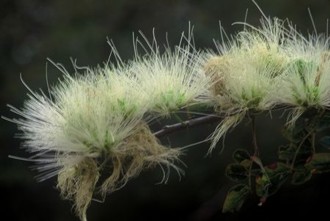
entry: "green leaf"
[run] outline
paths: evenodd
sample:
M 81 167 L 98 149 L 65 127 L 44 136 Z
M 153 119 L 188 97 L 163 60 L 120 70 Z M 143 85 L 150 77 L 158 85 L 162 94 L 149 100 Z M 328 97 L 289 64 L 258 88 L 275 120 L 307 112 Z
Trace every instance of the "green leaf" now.
M 238 182 L 246 180 L 248 176 L 248 172 L 246 168 L 243 165 L 235 163 L 233 164 L 229 164 L 226 169 L 226 175 L 231 179 L 234 181 L 238 181 Z
M 268 197 L 268 191 L 269 187 L 271 184 L 270 180 L 266 174 L 262 174 L 264 175 L 258 176 L 256 178 L 256 192 L 257 196 L 264 197 L 264 196 Z
M 236 185 L 230 189 L 225 199 L 222 211 L 224 213 L 228 212 L 232 212 L 239 211 L 246 200 L 250 193 L 250 188 L 245 184 L 239 184 L 237 185 Z
M 315 154 L 314 154 L 311 160 L 305 165 L 307 169 L 311 170 L 313 174 L 314 173 L 321 173 L 330 172 L 330 153 L 317 153 Z
M 276 165 L 271 168 L 267 167 L 262 171 L 262 175 L 257 177 L 256 178 L 256 194 L 261 197 L 267 197 L 276 193 L 283 184 L 286 181 L 290 174 L 290 168 L 285 164 L 281 163 L 277 163 Z
M 295 167 L 297 166 L 299 167 L 301 165 L 305 165 L 306 162 L 312 157 L 313 153 L 312 144 L 311 144 L 308 142 L 305 143 L 307 144 L 303 144 L 299 150 L 297 154 L 295 163 Z
M 301 168 L 303 169 L 297 170 L 295 171 L 292 177 L 291 183 L 295 185 L 299 185 L 303 184 L 311 179 L 312 175 L 312 174 L 311 170 L 310 170 L 306 168 Z
M 298 148 L 298 146 L 293 144 L 286 146 L 281 146 L 279 150 L 279 159 L 288 163 L 293 162 L 291 161 L 295 160 L 295 167 L 304 165 L 308 159 L 310 159 L 313 154 L 313 152 L 312 145 L 308 139 L 306 139 L 306 141 Z
M 233 159 L 237 161 L 239 163 L 240 163 L 245 160 L 250 160 L 250 155 L 248 151 L 241 149 L 236 149 L 238 150 L 234 151 L 233 155 Z
M 250 168 L 254 171 L 255 169 L 259 170 L 259 167 L 254 166 L 254 164 L 252 165 L 252 169 L 251 166 L 252 162 L 253 164 L 252 160 L 244 160 L 240 162 L 240 166 L 241 164 L 246 170 L 250 170 Z
M 285 146 L 280 146 L 278 155 L 280 160 L 287 161 L 291 162 L 293 160 L 295 153 L 295 149 L 291 146 L 293 145 L 287 145 Z

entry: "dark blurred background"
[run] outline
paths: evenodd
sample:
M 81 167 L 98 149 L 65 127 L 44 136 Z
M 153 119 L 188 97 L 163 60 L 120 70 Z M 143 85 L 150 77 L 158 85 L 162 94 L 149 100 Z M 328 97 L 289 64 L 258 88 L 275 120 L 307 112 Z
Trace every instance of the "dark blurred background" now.
M 159 44 L 163 44 L 167 33 L 171 45 L 176 44 L 182 31 L 187 31 L 189 22 L 194 25 L 194 32 L 196 48 L 214 48 L 213 39 L 219 39 L 219 20 L 229 34 L 233 34 L 243 28 L 239 25 L 231 26 L 234 21 L 243 21 L 248 7 L 248 22 L 257 26 L 261 13 L 251 1 L 225 0 L 104 0 L 93 1 L 89 0 L 54 0 L 50 1 L 36 0 L 0 0 L 0 115 L 14 117 L 5 105 L 10 104 L 21 107 L 28 91 L 20 81 L 20 75 L 33 90 L 46 89 L 46 59 L 49 58 L 64 65 L 68 70 L 72 70 L 70 58 L 77 59 L 77 65 L 92 67 L 102 63 L 108 59 L 110 48 L 105 41 L 107 37 L 113 40 L 123 59 L 128 60 L 133 56 L 132 35 L 140 30 L 150 39 L 154 27 Z M 88 215 L 90 221 L 116 220 L 185 220 L 189 221 L 216 220 L 276 220 L 291 216 L 298 219 L 303 219 L 308 215 L 319 216 L 328 214 L 330 191 L 330 180 L 328 175 L 319 176 L 301 187 L 286 186 L 275 196 L 271 197 L 263 207 L 258 207 L 256 198 L 249 200 L 243 207 L 241 213 L 231 214 L 221 214 L 221 207 L 225 194 L 232 183 L 223 175 L 225 166 L 230 160 L 231 152 L 236 148 L 251 148 L 250 129 L 244 124 L 226 137 L 226 150 L 220 154 L 218 149 L 210 156 L 205 156 L 209 144 L 196 146 L 188 150 L 182 160 L 187 164 L 186 173 L 181 179 L 173 172 L 167 184 L 161 185 L 156 184 L 161 178 L 160 168 L 144 172 L 137 178 L 128 183 L 126 187 L 108 196 L 104 203 L 92 202 Z M 0 190 L 1 195 L 0 220 L 23 221 L 62 221 L 77 220 L 71 209 L 71 202 L 61 200 L 55 186 L 57 182 L 54 178 L 39 184 L 35 179 L 37 172 L 30 169 L 31 163 L 10 159 L 7 155 L 28 156 L 20 147 L 20 140 L 14 138 L 17 126 L 0 119 Z M 291 19 L 303 33 L 311 32 L 313 28 L 307 9 L 311 9 L 318 33 L 325 32 L 330 10 L 330 0 L 288 0 L 266 1 L 259 0 L 258 3 L 266 15 Z M 277 147 L 281 142 L 279 127 L 284 120 L 276 120 L 276 113 L 272 120 L 267 115 L 258 120 L 258 128 L 263 157 L 270 162 L 275 159 Z M 172 146 L 180 146 L 204 139 L 214 128 L 214 124 L 177 133 L 170 137 Z M 50 84 L 54 85 L 62 73 L 48 64 L 48 76 Z

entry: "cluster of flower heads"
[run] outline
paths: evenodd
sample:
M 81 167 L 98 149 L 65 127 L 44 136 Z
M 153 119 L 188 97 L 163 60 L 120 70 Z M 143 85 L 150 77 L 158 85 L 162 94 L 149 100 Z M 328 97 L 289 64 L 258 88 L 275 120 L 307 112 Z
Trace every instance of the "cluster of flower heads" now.
M 31 160 L 39 163 L 38 169 L 42 172 L 39 178 L 43 180 L 53 176 L 58 176 L 58 187 L 64 197 L 74 201 L 76 211 L 82 220 L 86 220 L 86 210 L 96 189 L 100 192 L 102 196 L 123 186 L 131 178 L 138 175 L 142 169 L 159 165 L 164 173 L 163 181 L 167 180 L 169 169 L 174 168 L 179 174 L 183 171 L 174 163 L 179 160 L 180 148 L 171 148 L 161 145 L 148 126 L 151 120 L 161 117 L 166 117 L 172 112 L 193 104 L 198 103 L 198 99 L 207 96 L 210 79 L 203 74 L 202 59 L 198 52 L 192 50 L 188 40 L 187 46 L 178 46 L 172 50 L 167 47 L 164 53 L 160 53 L 157 45 L 149 45 L 150 52 L 141 56 L 137 55 L 133 60 L 123 64 L 112 44 L 110 43 L 118 63 L 107 65 L 93 69 L 85 68 L 82 73 L 71 75 L 59 64 L 53 64 L 65 75 L 58 85 L 49 90 L 49 96 L 29 90 L 29 98 L 21 109 L 10 106 L 11 110 L 22 118 L 9 120 L 17 124 L 22 133 L 21 137 L 25 140 L 24 147 L 34 154 Z
M 204 67 L 206 75 L 211 76 L 214 82 L 211 88 L 212 98 L 216 112 L 220 113 L 226 117 L 211 136 L 213 139 L 210 150 L 214 148 L 221 137 L 225 135 L 228 130 L 238 124 L 246 115 L 250 111 L 254 112 L 269 111 L 279 107 L 291 109 L 289 120 L 292 124 L 307 108 L 330 108 L 330 64 L 329 37 L 315 34 L 311 34 L 307 38 L 297 31 L 288 20 L 272 19 L 261 19 L 261 27 L 257 28 L 243 22 L 244 30 L 240 32 L 228 43 L 217 44 L 219 55 L 211 54 Z
M 223 41 L 217 45 L 219 53 L 198 52 L 193 48 L 189 39 L 186 47 L 180 44 L 172 51 L 168 46 L 162 54 L 155 41 L 151 44 L 147 43 L 150 49 L 148 53 L 141 55 L 137 53 L 134 59 L 126 63 L 121 62 L 119 55 L 117 65 L 109 65 L 92 69 L 85 69 L 84 73 L 71 76 L 62 66 L 56 65 L 64 74 L 64 79 L 55 87 L 49 90 L 50 96 L 30 90 L 29 98 L 21 110 L 10 106 L 12 111 L 22 118 L 9 120 L 19 125 L 26 149 L 34 154 L 32 160 L 40 163 L 41 180 L 54 176 L 58 176 L 58 187 L 64 197 L 74 201 L 77 214 L 86 221 L 86 210 L 98 185 L 102 195 L 122 187 L 131 178 L 139 174 L 142 169 L 158 165 L 165 168 L 174 167 L 178 172 L 182 171 L 176 166 L 181 148 L 171 148 L 161 145 L 148 126 L 150 119 L 168 116 L 172 113 L 190 105 L 203 103 L 214 106 L 214 113 L 224 117 L 212 135 L 211 151 L 228 130 L 236 125 L 251 111 L 269 111 L 279 106 L 292 108 L 291 122 L 298 117 L 307 107 L 326 108 L 330 107 L 330 58 L 328 37 L 312 35 L 305 38 L 287 21 L 266 18 L 262 20 L 260 29 L 244 23 L 244 29 L 227 42 Z M 108 174 L 101 182 L 100 175 Z

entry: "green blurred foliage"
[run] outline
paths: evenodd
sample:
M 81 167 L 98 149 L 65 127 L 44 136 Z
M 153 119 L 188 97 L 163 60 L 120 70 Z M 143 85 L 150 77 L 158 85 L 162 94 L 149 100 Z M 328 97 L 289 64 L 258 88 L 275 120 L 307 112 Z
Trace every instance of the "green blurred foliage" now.
M 229 35 L 241 30 L 241 25 L 231 25 L 236 21 L 244 21 L 247 7 L 249 9 L 246 21 L 256 26 L 262 14 L 251 1 L 235 0 L 139 0 L 71 0 L 54 0 L 50 1 L 36 0 L 0 0 L 0 115 L 14 117 L 5 106 L 9 103 L 21 108 L 28 90 L 20 83 L 20 74 L 32 90 L 46 89 L 46 67 L 49 81 L 52 86 L 62 74 L 49 64 L 46 66 L 47 58 L 63 64 L 67 69 L 73 71 L 70 58 L 77 59 L 77 65 L 93 67 L 106 61 L 110 53 L 110 48 L 105 41 L 107 37 L 113 40 L 122 57 L 126 60 L 133 56 L 132 35 L 140 30 L 151 40 L 153 27 L 160 45 L 165 42 L 167 32 L 171 46 L 177 43 L 182 31 L 187 31 L 189 22 L 194 26 L 196 48 L 210 48 L 214 50 L 213 39 L 219 39 L 219 20 Z M 162 178 L 160 169 L 146 171 L 138 178 L 130 182 L 125 188 L 110 195 L 103 204 L 93 202 L 88 212 L 89 220 L 232 220 L 265 218 L 268 213 L 275 219 L 279 208 L 284 212 L 299 213 L 296 218 L 311 213 L 325 205 L 320 202 L 330 195 L 328 187 L 330 183 L 329 179 L 319 178 L 302 187 L 286 190 L 276 196 L 262 208 L 258 208 L 255 202 L 248 202 L 244 205 L 240 214 L 221 214 L 221 208 L 226 192 L 231 185 L 224 176 L 225 166 L 231 159 L 232 151 L 236 148 L 245 148 L 250 146 L 250 131 L 244 125 L 228 136 L 225 150 L 221 155 L 216 150 L 212 156 L 205 156 L 209 144 L 196 146 L 189 149 L 183 159 L 187 165 L 186 174 L 180 181 L 173 173 L 167 185 L 153 185 Z M 7 155 L 30 156 L 20 149 L 20 141 L 12 137 L 17 132 L 14 124 L 0 120 L 0 187 L 3 192 L 1 214 L 12 221 L 31 220 L 46 220 L 53 221 L 78 220 L 71 211 L 71 202 L 61 201 L 53 179 L 38 184 L 33 177 L 38 173 L 29 169 L 30 163 L 9 159 Z M 259 0 L 258 3 L 265 15 L 291 19 L 303 33 L 314 31 L 307 8 L 311 9 L 316 28 L 321 33 L 327 30 L 326 25 L 330 10 L 330 0 L 291 0 L 265 1 Z M 269 130 L 278 132 L 278 121 L 262 119 L 259 126 L 261 143 L 270 148 L 264 151 L 265 159 L 271 161 L 277 150 L 271 148 L 279 145 L 282 141 L 276 136 L 269 137 Z M 215 125 L 188 130 L 171 136 L 171 146 L 179 146 L 198 141 L 208 136 Z M 320 184 L 315 190 L 314 182 Z

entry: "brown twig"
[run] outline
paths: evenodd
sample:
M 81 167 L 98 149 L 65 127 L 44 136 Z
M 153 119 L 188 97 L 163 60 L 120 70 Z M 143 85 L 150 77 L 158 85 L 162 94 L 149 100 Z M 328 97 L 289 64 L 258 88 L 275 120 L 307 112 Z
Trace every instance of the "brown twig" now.
M 161 137 L 177 131 L 185 129 L 185 128 L 197 126 L 199 125 L 211 123 L 219 121 L 221 119 L 219 116 L 215 115 L 206 115 L 208 116 L 204 116 L 191 119 L 187 120 L 183 122 L 165 126 L 160 130 L 154 133 L 155 136 L 159 138 Z
M 206 124 L 220 121 L 223 118 L 228 116 L 237 114 L 239 112 L 234 111 L 230 114 L 222 115 L 216 115 L 212 114 L 187 120 L 183 122 L 165 126 L 160 130 L 155 132 L 154 135 L 159 138 L 177 131 L 185 129 L 189 127 L 192 127 L 204 124 Z M 270 111 L 282 110 L 283 109 L 290 108 L 290 106 L 284 106 L 278 105 L 280 106 L 275 107 L 271 110 Z

